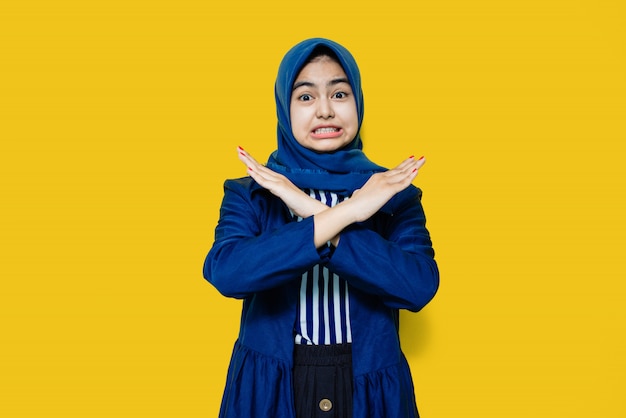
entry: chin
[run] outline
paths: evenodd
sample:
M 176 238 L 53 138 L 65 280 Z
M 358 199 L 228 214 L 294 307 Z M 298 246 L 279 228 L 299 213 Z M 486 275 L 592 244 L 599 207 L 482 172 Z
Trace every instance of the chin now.
M 337 151 L 343 148 L 348 145 L 351 141 L 345 142 L 347 141 L 338 141 L 336 142 L 323 144 L 319 143 L 313 143 L 309 149 L 319 153 L 329 153 Z
M 342 148 L 344 146 L 329 146 L 327 147 L 320 147 L 310 148 L 314 151 L 318 153 L 331 153 L 336 151 Z

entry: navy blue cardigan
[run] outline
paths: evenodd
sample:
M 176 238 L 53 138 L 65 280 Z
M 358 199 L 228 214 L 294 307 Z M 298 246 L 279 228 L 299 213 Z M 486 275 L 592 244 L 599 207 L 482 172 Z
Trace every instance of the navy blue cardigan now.
M 397 195 L 367 222 L 351 225 L 343 231 L 338 245 L 332 253 L 327 248 L 318 252 L 313 243 L 313 217 L 295 223 L 283 202 L 248 177 L 227 181 L 214 243 L 204 263 L 204 277 L 226 296 L 243 299 L 240 333 L 233 352 L 219 417 L 294 417 L 291 373 L 294 339 L 294 325 L 301 274 L 313 265 L 321 264 L 347 281 L 350 286 L 350 313 L 353 341 L 354 401 L 354 417 L 406 418 L 418 417 L 409 367 L 401 351 L 398 333 L 398 309 L 418 311 L 432 299 L 438 288 L 439 276 L 421 202 L 421 191 L 413 185 Z

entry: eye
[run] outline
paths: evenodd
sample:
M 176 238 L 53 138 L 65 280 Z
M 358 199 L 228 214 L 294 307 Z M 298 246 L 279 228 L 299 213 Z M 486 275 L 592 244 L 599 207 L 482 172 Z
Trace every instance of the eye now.
M 343 99 L 347 97 L 348 95 L 348 93 L 344 92 L 337 92 L 331 97 L 338 99 Z
M 298 100 L 303 101 L 308 101 L 312 100 L 312 96 L 309 94 L 303 94 L 298 97 Z

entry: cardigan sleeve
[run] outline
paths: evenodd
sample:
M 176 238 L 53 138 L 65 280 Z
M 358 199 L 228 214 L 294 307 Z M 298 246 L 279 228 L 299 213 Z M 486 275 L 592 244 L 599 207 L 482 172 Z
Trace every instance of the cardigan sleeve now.
M 439 274 L 429 233 L 425 225 L 426 221 L 421 202 L 421 191 L 413 186 L 397 197 L 399 202 L 384 226 L 384 230 L 379 233 L 362 224 L 351 225 L 343 231 L 338 245 L 327 266 L 345 279 L 353 286 L 365 292 L 379 296 L 385 304 L 391 307 L 417 311 L 424 307 L 434 296 L 439 286 Z
M 305 219 L 300 222 L 279 222 L 281 216 L 276 214 L 284 209 L 276 204 L 277 200 L 267 199 L 264 191 L 250 186 L 252 180 L 226 180 L 224 187 L 225 192 L 220 210 L 220 217 L 215 232 L 215 241 L 205 260 L 203 271 L 204 276 L 223 295 L 236 298 L 244 298 L 252 294 L 276 288 L 301 276 L 302 272 L 311 266 L 324 261 L 328 258 L 328 251 L 319 252 L 314 245 L 313 217 Z

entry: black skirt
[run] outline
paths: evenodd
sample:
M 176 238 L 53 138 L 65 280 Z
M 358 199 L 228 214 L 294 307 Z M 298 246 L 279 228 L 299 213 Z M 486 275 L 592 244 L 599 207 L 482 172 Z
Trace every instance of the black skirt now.
M 338 344 L 336 345 L 296 345 L 294 353 L 294 366 L 293 375 L 296 418 L 352 418 L 352 399 L 353 385 L 351 344 Z

